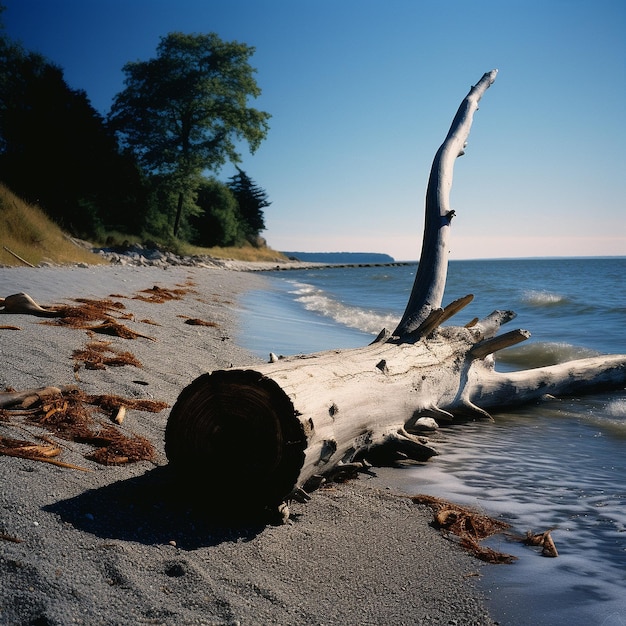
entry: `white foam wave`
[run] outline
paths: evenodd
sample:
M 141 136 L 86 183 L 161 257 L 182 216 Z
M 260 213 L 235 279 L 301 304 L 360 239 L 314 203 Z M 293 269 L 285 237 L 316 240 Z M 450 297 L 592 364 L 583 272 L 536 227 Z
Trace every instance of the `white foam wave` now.
M 293 292 L 296 301 L 303 305 L 305 309 L 318 313 L 348 327 L 357 329 L 370 334 L 378 334 L 383 328 L 392 329 L 398 324 L 399 318 L 391 314 L 386 315 L 376 311 L 347 305 L 331 297 L 327 293 L 308 284 L 295 283 Z
M 547 291 L 528 290 L 523 293 L 522 300 L 526 303 L 536 307 L 547 306 L 553 306 L 558 305 L 567 301 L 566 297 L 559 294 Z
M 626 418 L 626 399 L 617 399 L 609 402 L 606 408 L 607 413 L 609 416 L 616 417 Z

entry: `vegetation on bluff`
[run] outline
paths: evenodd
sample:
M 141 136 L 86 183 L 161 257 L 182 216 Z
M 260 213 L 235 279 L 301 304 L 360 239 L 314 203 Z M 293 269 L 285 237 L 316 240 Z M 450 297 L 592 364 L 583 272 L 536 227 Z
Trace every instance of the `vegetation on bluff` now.
M 155 58 L 126 64 L 123 69 L 126 76 L 125 89 L 115 97 L 111 111 L 105 118 L 92 107 L 86 92 L 68 87 L 62 69 L 38 53 L 30 52 L 9 38 L 0 25 L 0 181 L 27 203 L 36 204 L 49 218 L 71 235 L 104 244 L 148 240 L 177 251 L 184 245 L 264 247 L 265 243 L 260 234 L 265 228 L 263 209 L 270 205 L 266 193 L 241 169 L 226 183 L 214 177 L 228 161 L 235 165 L 240 161 L 239 147 L 246 144 L 253 153 L 267 135 L 269 114 L 249 106 L 249 100 L 261 95 L 249 60 L 255 49 L 242 43 L 222 41 L 215 33 L 197 34 L 170 33 L 161 39 Z

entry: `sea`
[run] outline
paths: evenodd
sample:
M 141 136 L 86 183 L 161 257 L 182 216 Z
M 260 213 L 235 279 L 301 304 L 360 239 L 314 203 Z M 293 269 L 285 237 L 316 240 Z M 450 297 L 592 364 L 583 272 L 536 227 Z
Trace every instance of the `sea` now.
M 465 422 L 441 428 L 436 436 L 439 455 L 420 465 L 398 471 L 399 484 L 413 493 L 428 494 L 473 507 L 508 522 L 514 535 L 550 530 L 560 556 L 552 559 L 504 534 L 489 539 L 485 545 L 518 557 L 514 564 L 481 566 L 478 585 L 484 591 L 492 617 L 502 626 L 531 625 L 581 625 L 626 626 L 626 389 L 609 393 L 563 398 L 494 413 L 494 421 Z M 518 315 L 501 330 L 526 329 L 533 334 L 528 341 L 497 353 L 496 370 L 505 371 L 530 368 L 601 354 L 626 354 L 626 257 L 450 261 L 443 305 L 469 293 L 475 295 L 472 303 L 446 323 L 462 326 L 474 317 L 483 318 L 496 309 L 512 310 Z M 261 356 L 298 354 L 367 345 L 382 328 L 393 330 L 402 315 L 415 278 L 418 263 L 408 263 L 265 272 L 267 289 L 248 292 L 240 303 L 242 324 L 237 342 Z

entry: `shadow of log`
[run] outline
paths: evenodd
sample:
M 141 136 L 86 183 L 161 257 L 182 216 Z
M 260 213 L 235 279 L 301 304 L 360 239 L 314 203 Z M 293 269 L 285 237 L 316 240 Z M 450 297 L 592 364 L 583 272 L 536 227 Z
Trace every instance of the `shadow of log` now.
M 107 540 L 131 541 L 147 545 L 170 544 L 187 551 L 218 545 L 225 542 L 248 541 L 257 536 L 273 521 L 270 512 L 263 510 L 250 511 L 244 503 L 225 502 L 219 503 L 212 499 L 210 493 L 206 493 L 204 498 L 191 499 L 188 493 L 181 492 L 180 482 L 176 482 L 169 467 L 159 467 L 137 477 L 119 481 L 43 507 L 45 511 L 58 515 L 62 521 L 70 524 L 79 530 Z M 205 504 L 190 509 L 189 502 L 201 500 Z

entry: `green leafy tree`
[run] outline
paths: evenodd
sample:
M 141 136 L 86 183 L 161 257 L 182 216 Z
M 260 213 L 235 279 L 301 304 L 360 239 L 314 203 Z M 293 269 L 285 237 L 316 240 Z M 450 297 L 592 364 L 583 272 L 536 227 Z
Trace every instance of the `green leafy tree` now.
M 252 243 L 257 243 L 261 231 L 265 230 L 265 225 L 263 209 L 271 205 L 268 199 L 266 191 L 259 187 L 241 168 L 237 167 L 238 173 L 229 179 L 228 186 L 232 192 L 237 202 L 241 219 L 243 223 L 243 229 L 248 240 Z
M 131 150 L 147 173 L 169 179 L 169 186 L 176 189 L 177 198 L 173 232 L 178 235 L 186 199 L 194 195 L 198 175 L 205 171 L 216 171 L 228 161 L 238 162 L 237 142 L 247 142 L 251 151 L 255 151 L 267 134 L 269 114 L 248 106 L 248 98 L 261 95 L 254 77 L 255 70 L 248 64 L 255 48 L 236 42 L 224 42 L 215 34 L 193 34 L 171 33 L 161 39 L 155 59 L 127 63 L 123 69 L 126 76 L 124 90 L 115 97 L 109 120 L 124 145 Z
M 237 202 L 232 192 L 226 184 L 212 178 L 203 181 L 197 189 L 196 204 L 201 212 L 190 219 L 195 232 L 193 240 L 197 245 L 209 247 L 218 246 L 235 246 L 243 244 L 245 240 L 245 234 L 239 214 Z

